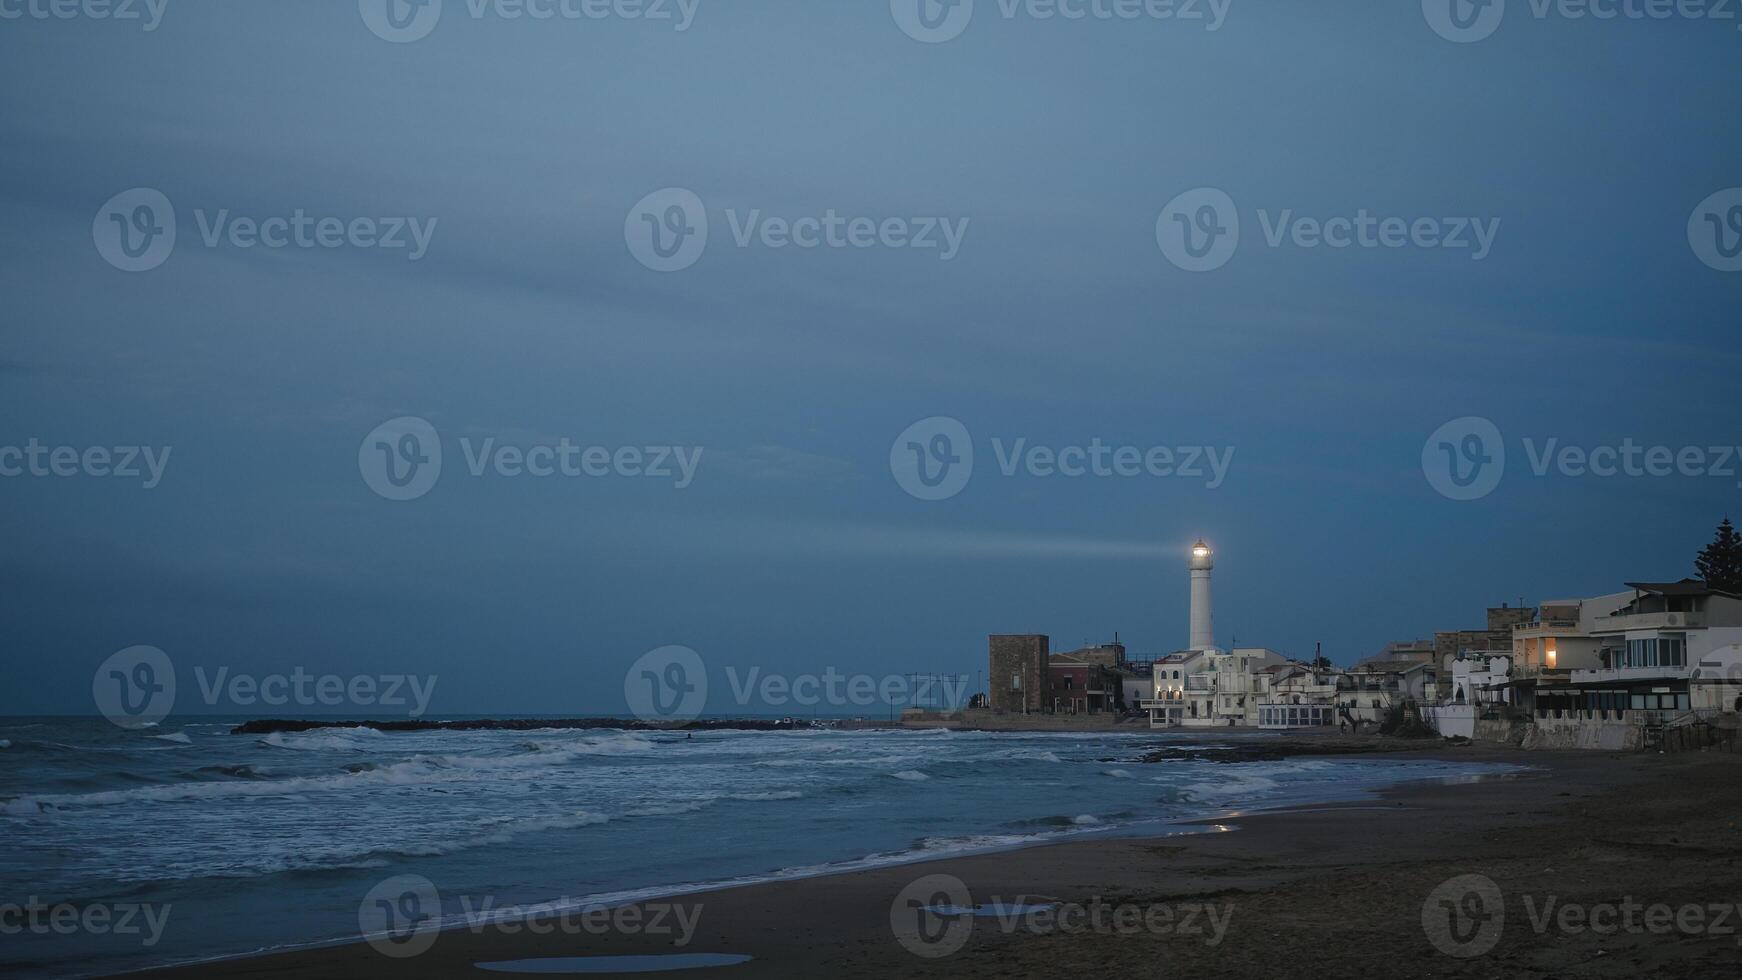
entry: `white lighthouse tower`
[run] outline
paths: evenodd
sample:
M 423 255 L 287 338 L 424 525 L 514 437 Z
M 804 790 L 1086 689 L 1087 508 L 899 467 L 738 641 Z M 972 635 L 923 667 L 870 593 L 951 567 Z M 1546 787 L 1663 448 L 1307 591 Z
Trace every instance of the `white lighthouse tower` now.
M 1215 649 L 1214 644 L 1210 579 L 1213 566 L 1213 552 L 1203 540 L 1199 539 L 1192 549 L 1189 563 L 1191 587 L 1190 628 L 1190 650 L 1209 651 Z

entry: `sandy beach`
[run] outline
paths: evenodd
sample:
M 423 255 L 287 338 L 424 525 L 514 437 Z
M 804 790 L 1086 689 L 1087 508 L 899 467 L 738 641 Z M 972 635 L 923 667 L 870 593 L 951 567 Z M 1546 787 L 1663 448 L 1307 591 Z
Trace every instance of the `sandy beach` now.
M 1720 754 L 1530 753 L 1474 746 L 1427 746 L 1422 754 L 1530 766 L 1528 771 L 1471 782 L 1409 784 L 1385 791 L 1373 801 L 1252 814 L 1231 813 L 1199 832 L 1147 839 L 1104 838 L 829 876 L 742 887 L 647 903 L 643 926 L 678 905 L 695 919 L 689 943 L 647 930 L 444 931 L 420 954 L 396 959 L 362 942 L 154 972 L 143 976 L 240 977 L 469 977 L 514 975 L 483 970 L 475 964 L 571 957 L 731 954 L 751 960 L 678 974 L 718 977 L 1184 975 L 1200 977 L 1443 977 L 1548 976 L 1709 977 L 1732 969 L 1742 956 L 1742 838 L 1735 823 L 1742 798 L 1742 758 Z M 972 899 L 936 915 L 921 908 L 954 879 Z M 553 960 L 545 975 L 567 972 Z M 959 916 L 972 904 L 982 916 Z

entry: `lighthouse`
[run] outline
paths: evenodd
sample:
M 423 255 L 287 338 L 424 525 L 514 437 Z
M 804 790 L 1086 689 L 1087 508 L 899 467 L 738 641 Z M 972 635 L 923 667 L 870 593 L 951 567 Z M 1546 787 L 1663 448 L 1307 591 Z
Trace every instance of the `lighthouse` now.
M 1214 649 L 1212 610 L 1210 579 L 1213 566 L 1213 552 L 1203 540 L 1199 539 L 1192 548 L 1189 564 L 1191 587 L 1190 628 L 1190 650 L 1207 651 Z

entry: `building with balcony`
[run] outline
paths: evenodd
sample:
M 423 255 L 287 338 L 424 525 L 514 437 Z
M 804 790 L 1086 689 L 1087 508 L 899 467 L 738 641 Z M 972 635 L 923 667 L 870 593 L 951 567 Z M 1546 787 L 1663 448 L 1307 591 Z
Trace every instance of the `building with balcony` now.
M 1340 671 L 1292 661 L 1263 668 L 1259 673 L 1267 677 L 1257 708 L 1257 723 L 1260 728 L 1275 729 L 1314 728 L 1335 724 Z
M 1188 727 L 1254 726 L 1258 724 L 1258 705 L 1269 692 L 1269 675 L 1262 673 L 1263 668 L 1281 665 L 1288 661 L 1280 653 L 1262 648 L 1237 648 L 1229 651 L 1211 650 L 1202 652 L 1185 676 L 1184 707 L 1181 724 Z
M 1151 667 L 1151 691 L 1148 697 L 1138 702 L 1138 706 L 1148 711 L 1151 728 L 1182 726 L 1185 709 L 1185 686 L 1187 677 L 1198 670 L 1198 663 L 1204 655 L 1203 651 L 1189 650 L 1174 653 L 1154 661 Z
M 1533 619 L 1518 623 L 1512 630 L 1512 655 L 1499 678 L 1500 658 L 1464 655 L 1467 666 L 1452 673 L 1453 696 L 1431 710 L 1432 721 L 1442 734 L 1461 734 L 1466 720 L 1495 714 L 1530 722 L 1525 744 L 1549 747 L 1624 749 L 1650 744 L 1652 732 L 1719 713 L 1742 711 L 1742 597 L 1709 588 L 1702 580 L 1686 579 L 1674 583 L 1632 582 L 1627 591 L 1588 599 L 1543 602 Z M 1456 695 L 1462 694 L 1475 710 L 1460 709 Z
M 1369 658 L 1339 675 L 1337 696 L 1338 718 L 1356 724 L 1381 724 L 1393 708 L 1408 700 L 1425 701 L 1435 692 L 1436 668 L 1430 664 L 1414 660 L 1386 660 L 1379 658 Z

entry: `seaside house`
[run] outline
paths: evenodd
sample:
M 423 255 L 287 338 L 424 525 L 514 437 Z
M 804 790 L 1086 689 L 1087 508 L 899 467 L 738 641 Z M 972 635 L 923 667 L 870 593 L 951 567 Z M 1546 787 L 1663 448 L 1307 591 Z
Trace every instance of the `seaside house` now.
M 1283 664 L 1264 667 L 1258 673 L 1265 679 L 1257 708 L 1257 723 L 1260 728 L 1273 729 L 1313 728 L 1335 724 L 1339 671 L 1326 667 L 1317 668 L 1309 664 L 1292 661 Z
M 1502 654 L 1467 652 L 1453 663 L 1450 686 L 1452 693 L 1450 697 L 1436 704 L 1423 704 L 1421 708 L 1423 720 L 1442 735 L 1475 738 L 1477 720 L 1501 720 L 1512 701 L 1512 657 Z
M 1030 714 L 1035 713 L 1074 714 L 1113 712 L 1123 703 L 1122 669 L 1125 664 L 1125 648 L 1115 636 L 1113 642 L 1062 653 L 1050 652 L 1050 637 L 1045 634 L 993 634 L 988 636 L 988 706 L 996 713 Z
M 1430 663 L 1414 660 L 1387 659 L 1382 656 L 1363 661 L 1338 676 L 1338 719 L 1361 725 L 1377 725 L 1383 722 L 1393 707 L 1410 700 L 1421 702 L 1429 699 L 1430 693 L 1437 693 L 1436 667 Z
M 1121 695 L 1121 682 L 1119 673 L 1109 665 L 1084 659 L 1076 653 L 1066 654 L 1052 654 L 1047 660 L 1045 709 L 1053 713 L 1074 714 L 1104 712 L 1115 710 Z
M 1660 742 L 1668 729 L 1700 724 L 1733 726 L 1742 705 L 1742 596 L 1712 589 L 1700 580 L 1686 579 L 1675 582 L 1632 582 L 1627 591 L 1586 599 L 1543 602 L 1534 617 L 1513 626 L 1510 658 L 1463 652 L 1452 673 L 1450 696 L 1423 713 L 1442 735 L 1480 733 L 1482 721 L 1502 722 L 1497 736 L 1523 724 L 1526 746 L 1631 750 Z
M 1583 621 L 1586 637 L 1556 637 L 1555 669 L 1546 668 L 1547 650 L 1541 652 L 1546 664 L 1524 679 L 1522 702 L 1533 711 L 1538 727 L 1580 745 L 1593 740 L 1601 747 L 1626 747 L 1633 739 L 1633 732 L 1603 730 L 1612 726 L 1649 727 L 1676 723 L 1695 710 L 1695 690 L 1700 689 L 1701 712 L 1736 711 L 1737 703 L 1728 694 L 1734 686 L 1730 665 L 1742 640 L 1742 597 L 1710 588 L 1698 579 L 1664 583 L 1627 583 L 1632 592 L 1618 608 Z M 1576 661 L 1560 653 L 1563 649 L 1577 649 Z
M 1268 693 L 1268 676 L 1259 673 L 1263 668 L 1288 662 L 1281 654 L 1264 648 L 1238 648 L 1228 651 L 1213 648 L 1203 652 L 1185 677 L 1184 696 L 1185 708 L 1181 723 L 1185 727 L 1255 726 L 1258 722 L 1258 706 L 1262 696 Z
M 1139 706 L 1148 712 L 1151 728 L 1174 727 L 1182 725 L 1185 709 L 1185 689 L 1186 677 L 1197 669 L 1196 663 L 1205 655 L 1203 651 L 1190 650 L 1172 653 L 1153 662 L 1151 677 L 1152 688 L 1150 697 L 1139 702 Z
M 1514 676 L 1549 682 L 1564 681 L 1572 668 L 1589 669 L 1601 666 L 1599 655 L 1604 643 L 1596 634 L 1597 624 L 1632 601 L 1635 594 L 1632 590 L 1588 599 L 1556 600 L 1542 602 L 1536 618 L 1514 625 L 1510 647 Z

